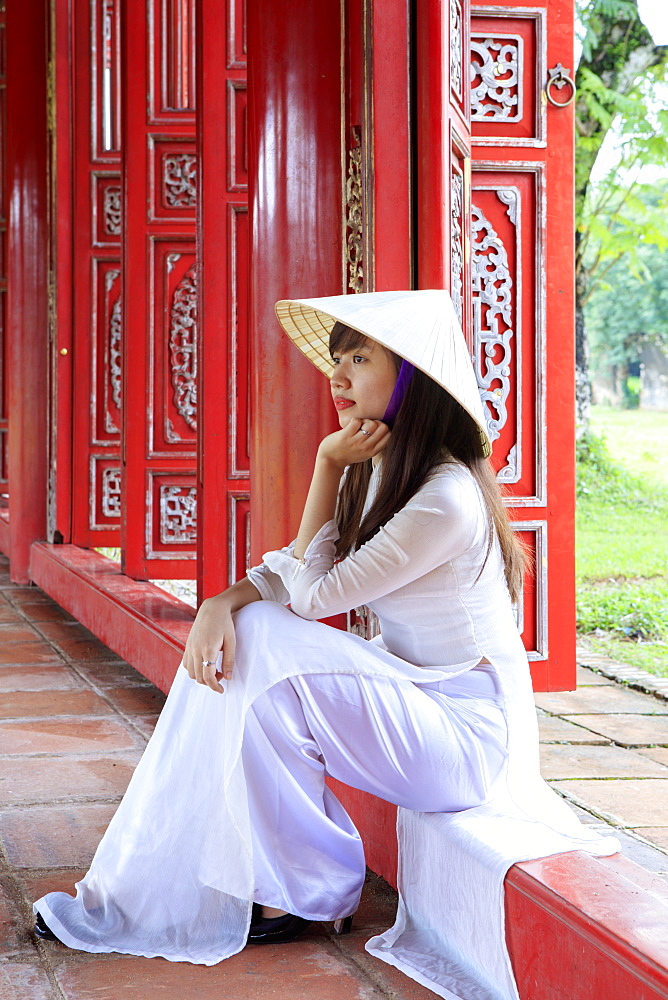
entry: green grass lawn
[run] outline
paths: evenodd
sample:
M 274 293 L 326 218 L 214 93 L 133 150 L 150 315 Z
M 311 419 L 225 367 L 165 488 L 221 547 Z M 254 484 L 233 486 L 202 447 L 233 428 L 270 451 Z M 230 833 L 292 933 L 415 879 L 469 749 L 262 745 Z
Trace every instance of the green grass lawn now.
M 664 675 L 668 675 L 668 414 L 594 407 L 591 424 L 595 435 L 589 448 L 581 446 L 578 467 L 577 548 L 578 630 L 587 636 L 593 646 L 616 659 Z

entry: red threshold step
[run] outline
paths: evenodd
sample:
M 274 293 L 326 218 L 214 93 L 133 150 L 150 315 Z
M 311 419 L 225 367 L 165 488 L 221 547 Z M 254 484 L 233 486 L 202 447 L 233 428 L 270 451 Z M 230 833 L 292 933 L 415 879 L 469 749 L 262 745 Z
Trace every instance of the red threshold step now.
M 668 884 L 622 856 L 600 859 L 573 852 L 513 866 L 506 879 L 507 940 L 522 1000 L 668 1000 Z M 69 545 L 33 544 L 31 558 L 31 579 L 112 649 L 162 690 L 169 690 L 194 613 L 193 609 L 151 584 L 134 581 L 122 575 L 117 564 L 94 552 Z M 396 871 L 395 810 L 387 803 L 337 783 L 336 790 L 363 835 L 369 867 L 394 883 Z

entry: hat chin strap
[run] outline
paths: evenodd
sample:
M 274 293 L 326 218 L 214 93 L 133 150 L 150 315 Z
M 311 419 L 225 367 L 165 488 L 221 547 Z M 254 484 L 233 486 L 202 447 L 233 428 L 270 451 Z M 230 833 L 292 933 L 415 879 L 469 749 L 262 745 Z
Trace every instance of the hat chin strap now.
M 401 365 L 395 386 L 391 397 L 382 420 L 385 423 L 391 428 L 396 418 L 415 370 L 414 365 L 403 359 Z

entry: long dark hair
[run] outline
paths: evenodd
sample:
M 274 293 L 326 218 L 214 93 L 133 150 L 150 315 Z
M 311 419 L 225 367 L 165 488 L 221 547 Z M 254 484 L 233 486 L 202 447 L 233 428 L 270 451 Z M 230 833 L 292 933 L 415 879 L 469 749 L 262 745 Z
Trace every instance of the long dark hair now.
M 434 467 L 450 459 L 464 464 L 470 470 L 480 489 L 488 518 L 488 539 L 485 563 L 497 533 L 504 561 L 506 582 L 514 602 L 520 596 L 525 558 L 524 550 L 511 528 L 491 463 L 484 457 L 483 446 L 477 424 L 454 398 L 420 370 L 416 368 L 393 426 L 390 439 L 382 454 L 381 478 L 374 501 L 363 518 L 363 510 L 372 469 L 371 460 L 349 466 L 339 497 L 336 518 L 340 535 L 336 554 L 341 557 L 364 544 L 396 513 L 407 504 L 428 479 Z M 337 322 L 330 333 L 330 354 L 356 350 L 366 339 L 361 333 Z M 398 370 L 402 358 L 392 355 Z

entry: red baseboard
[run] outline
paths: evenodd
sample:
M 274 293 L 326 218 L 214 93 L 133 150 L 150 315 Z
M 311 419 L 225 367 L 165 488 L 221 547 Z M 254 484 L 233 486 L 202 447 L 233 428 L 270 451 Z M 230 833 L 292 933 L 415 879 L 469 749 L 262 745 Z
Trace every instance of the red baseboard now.
M 45 543 L 34 543 L 31 550 L 30 574 L 33 581 L 113 650 L 164 692 L 168 691 L 180 661 L 186 639 L 195 613 L 192 608 L 148 582 L 136 581 L 121 574 L 118 564 L 93 551 L 70 545 L 52 545 Z
M 513 866 L 506 879 L 507 941 L 522 1000 L 665 1000 L 668 995 L 668 884 L 620 855 L 598 859 L 574 852 Z

